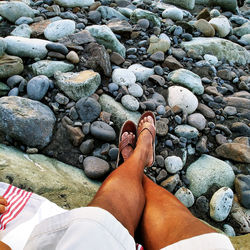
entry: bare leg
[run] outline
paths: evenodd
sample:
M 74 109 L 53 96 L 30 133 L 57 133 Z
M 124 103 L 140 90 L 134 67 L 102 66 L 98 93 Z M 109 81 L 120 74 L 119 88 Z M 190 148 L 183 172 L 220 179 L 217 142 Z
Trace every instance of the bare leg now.
M 102 208 L 108 211 L 113 215 L 128 229 L 129 233 L 133 236 L 141 217 L 145 203 L 145 197 L 142 182 L 144 171 L 144 167 L 148 165 L 152 160 L 153 156 L 152 151 L 152 135 L 145 129 L 140 135 L 138 139 L 136 148 L 129 158 L 118 168 L 109 175 L 100 188 L 93 200 L 88 206 L 94 206 Z M 153 118 L 149 117 L 144 119 L 144 122 L 153 122 Z
M 211 232 L 215 232 L 215 231 L 194 217 L 188 209 L 172 194 L 163 188 L 157 185 L 147 177 L 144 174 L 143 180 L 143 184 L 146 200 L 144 211 L 140 225 L 138 229 L 140 233 L 140 237 L 146 250 L 158 250 L 169 245 L 181 240 Z

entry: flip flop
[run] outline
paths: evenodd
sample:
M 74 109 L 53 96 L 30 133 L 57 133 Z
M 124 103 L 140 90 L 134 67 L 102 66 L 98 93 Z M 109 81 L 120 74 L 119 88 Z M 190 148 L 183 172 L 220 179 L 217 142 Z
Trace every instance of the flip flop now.
M 116 164 L 116 168 L 124 162 L 129 156 L 123 155 L 122 156 L 122 151 L 125 147 L 130 146 L 134 149 L 136 145 L 136 133 L 137 129 L 135 124 L 132 121 L 128 120 L 123 124 L 123 125 L 120 132 L 119 139 L 119 150 Z M 124 133 L 127 132 L 129 133 L 132 132 L 135 136 L 135 138 L 133 139 L 130 137 L 125 138 L 124 140 L 121 140 L 123 132 Z
M 138 125 L 139 126 L 141 120 L 142 120 L 146 117 L 151 116 L 153 118 L 154 124 L 155 127 L 153 127 L 151 123 L 148 122 L 143 125 L 140 129 L 138 127 L 137 132 L 137 139 L 142 132 L 142 131 L 147 130 L 149 131 L 151 135 L 153 140 L 152 139 L 153 151 L 153 161 L 151 165 L 146 167 L 152 167 L 154 165 L 155 159 L 155 143 L 156 127 L 156 121 L 154 113 L 150 111 L 147 111 L 143 113 L 139 120 Z

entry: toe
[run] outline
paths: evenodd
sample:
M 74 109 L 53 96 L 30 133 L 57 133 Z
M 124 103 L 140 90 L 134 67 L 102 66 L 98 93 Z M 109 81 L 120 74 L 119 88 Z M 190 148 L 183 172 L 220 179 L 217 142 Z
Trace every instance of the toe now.
M 122 138 L 121 139 L 123 140 L 128 136 L 128 132 L 125 132 L 122 134 Z

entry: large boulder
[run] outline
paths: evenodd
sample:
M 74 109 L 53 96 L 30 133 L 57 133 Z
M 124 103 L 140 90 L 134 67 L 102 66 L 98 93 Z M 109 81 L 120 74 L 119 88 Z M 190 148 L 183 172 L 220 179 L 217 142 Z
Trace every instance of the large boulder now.
M 14 96 L 0 98 L 0 132 L 20 142 L 25 145 L 32 147 L 42 148 L 46 146 L 51 140 L 56 119 L 53 113 L 49 107 L 37 101 L 35 101 L 25 98 Z
M 198 37 L 200 38 L 195 38 L 191 41 L 186 42 L 182 42 L 181 45 L 186 51 L 194 50 L 197 53 L 201 55 L 210 54 L 215 56 L 220 60 L 227 60 L 225 61 L 236 63 L 240 65 L 244 65 L 250 62 L 250 54 L 246 49 L 239 45 L 228 40 L 220 38 L 208 38 Z
M 100 186 L 100 183 L 92 181 L 87 178 L 82 170 L 43 155 L 37 154 L 28 155 L 12 147 L 8 147 L 0 143 L 0 157 L 1 161 L 0 178 L 1 182 L 9 183 L 13 185 L 27 190 L 43 196 L 60 206 L 67 209 L 72 209 L 78 207 L 86 206 L 91 200 Z

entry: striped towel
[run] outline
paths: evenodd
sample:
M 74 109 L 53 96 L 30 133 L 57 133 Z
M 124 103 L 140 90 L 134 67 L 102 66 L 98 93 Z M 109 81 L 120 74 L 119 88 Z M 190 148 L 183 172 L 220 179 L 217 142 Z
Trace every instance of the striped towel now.
M 2 196 L 7 200 L 8 204 L 7 209 L 0 217 L 0 231 L 4 230 L 6 229 L 6 225 L 10 222 L 22 211 L 29 199 L 32 194 L 32 193 L 18 188 L 11 185 L 9 185 L 9 186 L 5 192 Z
M 137 243 L 136 246 L 136 250 L 144 250 L 143 246 Z

